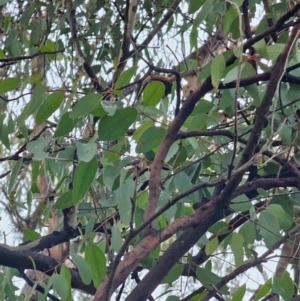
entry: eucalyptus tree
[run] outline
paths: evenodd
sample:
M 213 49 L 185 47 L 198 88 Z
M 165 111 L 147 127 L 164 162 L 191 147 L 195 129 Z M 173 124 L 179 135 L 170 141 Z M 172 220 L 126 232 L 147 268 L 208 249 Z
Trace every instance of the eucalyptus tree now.
M 299 97 L 300 71 L 299 56 L 300 3 L 296 1 L 248 0 L 167 1 L 115 0 L 15 1 L 1 0 L 0 5 L 1 36 L 0 65 L 0 102 L 1 194 L 0 295 L 8 300 L 82 300 L 87 297 L 96 300 L 204 300 L 215 299 L 298 300 L 299 273 L 298 224 L 300 178 L 299 135 Z M 286 267 L 291 263 L 294 271 Z

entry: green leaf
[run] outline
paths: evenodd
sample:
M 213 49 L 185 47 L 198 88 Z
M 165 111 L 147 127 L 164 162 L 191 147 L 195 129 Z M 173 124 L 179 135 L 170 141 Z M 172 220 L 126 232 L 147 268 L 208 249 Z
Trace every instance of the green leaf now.
M 40 44 L 43 33 L 42 32 L 42 25 L 39 19 L 35 18 L 32 18 L 31 25 L 31 31 L 30 40 L 33 46 L 37 46 Z
M 39 238 L 40 236 L 41 238 L 41 235 L 35 231 L 30 229 L 24 229 L 23 232 L 24 237 L 25 241 L 32 241 Z
M 99 94 L 88 94 L 86 95 L 77 101 L 72 110 L 70 113 L 69 117 L 73 119 L 85 117 L 88 114 L 101 102 L 102 98 Z
M 261 57 L 268 60 L 269 59 L 269 55 L 268 55 L 266 43 L 264 39 L 259 40 L 261 41 L 256 42 L 253 46 L 255 50 L 259 53 Z
M 97 289 L 102 280 L 106 274 L 107 273 L 106 260 L 105 256 L 101 249 L 93 243 L 88 243 L 85 249 L 85 259 L 86 261 L 89 265 L 91 269 L 92 273 L 92 277 L 95 288 Z
M 162 82 L 158 81 L 152 81 L 146 86 L 143 92 L 143 104 L 146 106 L 154 106 L 158 104 L 161 99 L 164 95 L 165 91 L 165 86 Z
M 281 284 L 282 288 L 285 292 L 285 294 L 281 294 L 282 296 L 285 300 L 291 300 L 294 294 L 294 283 L 290 276 L 291 275 L 287 272 L 285 272 L 282 277 L 281 280 Z
M 236 3 L 236 4 L 239 8 L 242 4 L 244 0 L 235 0 L 232 2 Z
M 212 84 L 215 88 L 218 88 L 220 82 L 224 75 L 224 72 L 226 68 L 226 62 L 224 57 L 222 54 L 217 56 L 212 60 L 211 66 L 211 70 Z
M 21 126 L 24 124 L 25 120 L 39 108 L 43 102 L 46 94 L 46 87 L 41 85 L 36 85 L 36 87 L 34 88 L 31 100 L 27 103 L 23 110 L 18 119 L 18 125 Z
M 141 136 L 137 143 L 136 150 L 137 153 L 144 153 L 154 149 L 156 147 L 160 144 L 166 133 L 166 130 L 162 128 L 155 127 L 151 127 L 146 130 Z
M 255 296 L 254 301 L 256 301 L 260 300 L 260 299 L 268 294 L 272 286 L 272 280 L 271 278 L 266 281 L 268 282 L 266 282 L 262 285 L 258 291 Z
M 168 296 L 166 300 L 167 301 L 180 301 L 180 298 L 176 296 Z
M 117 223 L 114 223 L 112 228 L 112 232 L 111 245 L 114 251 L 117 252 L 121 249 L 122 245 L 122 236 L 116 224 Z
M 67 284 L 68 294 L 67 298 L 64 299 L 64 301 L 73 301 L 73 299 L 71 295 L 71 275 L 70 271 L 66 266 L 64 263 L 62 265 L 61 263 L 60 274 L 61 275 L 67 280 Z
M 91 140 L 87 143 L 80 143 L 80 142 L 75 140 L 74 142 L 76 146 L 77 150 L 77 154 L 80 161 L 87 162 L 91 161 L 94 157 L 97 152 L 97 144 Z
M 231 27 L 232 23 L 236 17 L 237 15 L 236 9 L 232 6 L 230 6 L 226 14 L 222 19 L 224 34 L 227 34 L 229 31 Z
M 200 267 L 197 267 L 196 272 L 197 279 L 201 282 L 206 289 L 213 289 L 213 286 L 211 285 L 215 285 L 222 280 L 221 279 L 221 278 L 215 274 L 208 270 Z
M 267 46 L 267 52 L 270 60 L 275 61 L 277 58 L 282 52 L 285 46 L 285 44 L 275 44 L 273 45 Z
M 66 192 L 59 197 L 54 205 L 54 208 L 57 209 L 62 209 L 69 208 L 75 205 L 74 201 L 73 200 L 73 194 L 72 190 L 70 190 Z
M 182 273 L 184 267 L 183 264 L 176 264 L 169 272 L 167 276 L 163 279 L 162 283 L 166 283 L 170 285 L 179 278 Z
M 75 171 L 73 186 L 73 203 L 78 204 L 82 199 L 85 195 L 90 187 L 95 177 L 97 171 L 97 167 L 98 167 L 96 158 L 94 157 L 91 161 L 87 162 L 85 162 L 81 161 L 78 165 Z
M 198 52 L 198 30 L 192 30 L 190 34 L 190 42 L 191 52 L 194 48 L 196 52 L 197 50 Z
M 6 78 L 8 79 L 1 80 L 0 83 L 0 92 L 3 93 L 14 90 L 20 85 L 21 81 L 21 79 L 17 78 Z
M 200 12 L 199 12 L 194 20 L 193 25 L 193 30 L 197 30 L 199 26 L 207 16 L 212 9 L 213 8 L 214 0 L 206 0 L 201 8 Z M 198 1 L 196 0 L 195 0 L 193 1 Z
M 51 277 L 51 280 L 53 284 L 53 286 L 55 290 L 61 298 L 63 300 L 67 299 L 67 298 L 69 295 L 69 284 L 67 280 L 63 275 L 54 273 Z
M 183 171 L 176 174 L 175 174 L 174 178 L 174 182 L 176 189 L 178 189 L 179 192 L 182 193 L 189 189 L 192 185 L 191 181 L 189 177 L 186 173 L 186 172 Z
M 118 89 L 130 83 L 130 81 L 132 77 L 136 72 L 138 67 L 136 66 L 132 66 L 121 74 L 117 80 L 114 87 L 116 89 Z
M 12 170 L 9 183 L 8 191 L 9 195 L 14 187 L 17 177 L 18 176 L 20 171 L 23 164 L 23 160 L 22 158 L 17 161 Z
M 75 157 L 75 148 L 72 146 L 66 146 L 65 149 L 59 152 L 57 158 L 57 163 L 62 166 L 64 166 L 69 163 L 73 161 Z
M 213 254 L 214 251 L 218 248 L 219 244 L 219 242 L 218 237 L 214 237 L 206 244 L 205 249 L 205 251 L 206 255 L 210 255 Z
M 242 67 L 241 77 L 244 78 L 250 77 L 256 75 L 256 72 L 254 68 L 251 64 L 247 62 L 248 63 L 242 64 L 243 68 Z
M 292 128 L 287 125 L 288 124 L 283 124 L 281 129 L 279 133 L 280 136 L 283 142 L 286 146 L 291 146 L 292 142 Z
M 33 14 L 36 7 L 35 3 L 34 3 L 30 5 L 26 7 L 26 8 L 22 14 L 21 19 L 21 23 L 23 28 L 26 29 L 28 25 L 32 15 Z
M 129 128 L 132 123 L 136 120 L 137 114 L 137 109 L 130 107 L 125 108 L 117 110 L 113 116 L 109 116 L 107 115 L 101 118 L 99 122 L 98 129 L 98 135 L 100 140 L 105 141 L 109 141 L 114 140 L 125 134 Z
M 114 192 L 114 196 L 118 201 L 118 206 L 121 220 L 124 225 L 128 225 L 129 224 L 132 210 L 132 199 L 134 196 L 135 187 L 135 183 L 132 178 L 128 178 L 125 183 L 122 184 L 118 190 Z
M 244 240 L 244 247 L 247 248 L 253 244 L 256 238 L 257 233 L 256 232 L 256 227 L 253 221 L 249 221 L 242 225 L 242 226 L 239 231 L 239 233 L 243 236 Z
M 232 200 L 230 204 L 230 208 L 237 212 L 243 212 L 249 210 L 252 206 L 251 202 L 249 201 L 247 201 L 246 197 L 242 195 L 240 195 Z
M 64 97 L 64 93 L 62 92 L 54 92 L 48 96 L 44 102 L 40 107 L 38 111 L 36 116 L 36 120 L 37 124 L 40 124 L 47 120 L 60 106 L 62 102 Z
M 278 221 L 276 217 L 272 214 L 266 211 L 265 211 L 261 213 L 260 214 L 258 222 L 258 230 L 259 228 L 261 234 L 264 239 L 267 248 L 269 248 L 280 239 L 280 230 Z
M 238 267 L 242 265 L 243 261 L 244 254 L 243 249 L 244 236 L 239 233 L 232 233 L 230 244 L 232 250 L 234 255 L 235 261 L 235 266 Z
M 73 253 L 72 252 L 71 256 L 78 270 L 83 283 L 87 285 L 91 283 L 92 277 L 92 271 L 90 267 L 86 261 L 80 256 Z
M 149 128 L 154 126 L 154 124 L 153 120 L 147 120 L 144 122 L 134 131 L 133 136 L 132 136 L 135 141 L 138 141 L 143 133 Z
M 188 127 L 188 131 L 192 131 L 195 130 L 195 131 L 199 130 L 203 130 L 207 128 L 206 124 L 208 117 L 206 114 L 198 114 L 192 118 L 190 123 Z
M 69 117 L 70 113 L 69 112 L 65 112 L 67 113 L 63 114 L 59 121 L 53 137 L 55 138 L 64 136 L 72 131 L 75 125 L 75 121 Z
M 267 206 L 266 211 L 269 212 L 274 215 L 277 220 L 278 220 L 280 227 L 284 230 L 288 230 L 291 226 L 293 224 L 293 220 L 291 216 L 283 209 L 281 205 L 275 204 L 269 204 L 271 205 Z
M 238 288 L 233 295 L 231 301 L 242 301 L 246 291 L 246 285 L 244 284 Z
M 113 185 L 116 179 L 120 173 L 120 169 L 115 166 L 109 165 L 105 167 L 103 175 L 103 182 L 106 187 L 111 191 L 113 191 Z
M 205 0 L 191 0 L 189 1 L 188 14 L 192 14 L 196 12 L 205 2 Z
M 210 101 L 206 101 L 208 100 L 201 99 L 193 111 L 194 112 L 190 115 L 195 115 L 203 113 L 203 114 L 207 114 L 214 106 L 214 104 Z
M 272 292 L 278 294 L 286 301 L 291 300 L 292 297 L 294 293 L 294 285 L 292 280 L 288 272 L 285 272 L 282 277 L 283 278 L 274 277 L 272 288 Z

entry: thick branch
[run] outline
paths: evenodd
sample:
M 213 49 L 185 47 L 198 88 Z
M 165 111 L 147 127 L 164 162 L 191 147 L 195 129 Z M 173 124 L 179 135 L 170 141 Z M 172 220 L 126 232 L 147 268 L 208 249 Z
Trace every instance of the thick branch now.
M 0 244 L 0 265 L 23 270 L 30 269 L 35 269 L 44 273 L 51 276 L 54 272 L 60 268 L 60 264 L 55 260 L 51 257 L 40 254 L 35 252 L 25 251 L 13 251 L 7 248 Z M 71 282 L 72 288 L 78 289 L 90 294 L 95 294 L 95 289 L 93 284 L 86 285 L 82 283 L 79 273 L 69 268 L 72 277 Z
M 231 214 L 230 210 L 222 210 L 215 213 L 200 224 L 198 227 L 190 228 L 183 232 L 180 236 L 164 253 L 143 279 L 141 281 L 134 289 L 124 301 L 133 301 L 137 300 L 142 301 L 147 299 L 168 273 L 186 252 L 188 252 L 190 248 L 194 246 L 197 242 L 215 222 Z

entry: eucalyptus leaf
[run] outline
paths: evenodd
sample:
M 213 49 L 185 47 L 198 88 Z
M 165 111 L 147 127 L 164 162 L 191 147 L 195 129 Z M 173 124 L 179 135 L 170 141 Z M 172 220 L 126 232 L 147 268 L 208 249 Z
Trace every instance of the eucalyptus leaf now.
M 73 188 L 73 200 L 74 204 L 78 204 L 83 198 L 89 189 L 95 177 L 98 166 L 96 158 L 94 157 L 91 161 L 87 162 L 81 161 L 78 165 L 75 171 L 74 177 Z
M 129 107 L 127 108 L 117 110 L 113 116 L 109 116 L 107 115 L 102 117 L 99 122 L 98 127 L 98 135 L 100 140 L 104 141 L 108 141 L 113 140 L 118 138 L 122 135 L 126 133 L 132 123 L 136 120 L 137 114 L 137 110 L 134 108 Z
M 144 131 L 137 143 L 136 152 L 139 153 L 144 153 L 148 151 L 152 150 L 159 145 L 165 135 L 166 131 L 165 129 L 156 127 L 151 127 Z
M 86 261 L 80 256 L 76 254 L 72 253 L 71 254 L 72 260 L 73 260 L 79 272 L 79 274 L 83 283 L 87 285 L 91 283 L 92 277 L 92 271 L 90 267 Z
M 47 120 L 60 106 L 62 102 L 64 97 L 64 93 L 62 92 L 55 92 L 51 94 L 50 94 L 43 103 L 40 107 L 38 111 L 37 110 L 36 121 L 39 125 L 40 124 Z

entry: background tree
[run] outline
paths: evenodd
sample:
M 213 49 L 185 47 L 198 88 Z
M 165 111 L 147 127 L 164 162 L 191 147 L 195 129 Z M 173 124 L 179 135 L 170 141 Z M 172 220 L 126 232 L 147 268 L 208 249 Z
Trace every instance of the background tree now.
M 0 294 L 9 300 L 61 300 L 84 299 L 86 294 L 93 296 L 93 300 L 148 300 L 159 299 L 178 300 L 271 299 L 298 300 L 299 273 L 298 226 L 300 177 L 299 156 L 299 47 L 298 43 L 300 2 L 252 1 L 188 1 L 174 0 L 140 1 L 12 1 L 2 0 L 0 13 L 1 31 L 0 69 L 1 73 L 0 88 L 1 192 L 2 220 L 13 225 L 13 231 L 5 227 L 0 248 Z M 262 275 L 260 283 L 249 283 L 243 275 L 251 278 L 254 270 Z M 20 283 L 13 280 L 22 277 L 27 284 L 20 295 Z M 276 271 L 270 272 L 267 263 L 279 261 Z M 282 259 L 276 252 L 282 244 Z M 293 274 L 286 266 L 293 263 Z

